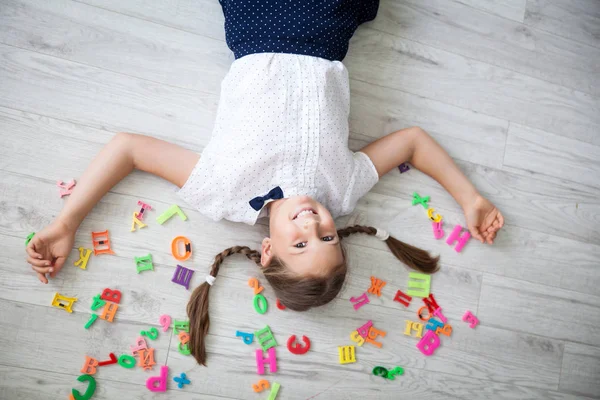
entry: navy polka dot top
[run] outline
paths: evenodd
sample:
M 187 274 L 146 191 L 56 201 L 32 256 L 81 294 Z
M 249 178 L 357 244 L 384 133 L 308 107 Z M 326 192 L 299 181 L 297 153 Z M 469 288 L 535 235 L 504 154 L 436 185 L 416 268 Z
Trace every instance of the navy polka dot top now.
M 334 61 L 342 61 L 346 55 L 350 39 L 359 25 L 375 18 L 378 10 L 379 0 L 219 0 L 224 12 L 227 45 L 233 52 L 236 59 L 255 53 L 285 53 L 314 56 Z

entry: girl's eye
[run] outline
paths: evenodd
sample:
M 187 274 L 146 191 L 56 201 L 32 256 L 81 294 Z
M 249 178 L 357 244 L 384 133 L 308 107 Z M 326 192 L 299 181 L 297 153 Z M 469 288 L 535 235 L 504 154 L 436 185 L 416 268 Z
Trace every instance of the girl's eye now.
M 301 242 L 299 243 L 298 243 L 294 246 L 297 248 L 302 248 L 306 247 L 306 242 Z
M 322 240 L 328 242 L 326 241 L 330 241 L 334 240 L 334 236 L 325 236 L 327 237 L 323 237 Z

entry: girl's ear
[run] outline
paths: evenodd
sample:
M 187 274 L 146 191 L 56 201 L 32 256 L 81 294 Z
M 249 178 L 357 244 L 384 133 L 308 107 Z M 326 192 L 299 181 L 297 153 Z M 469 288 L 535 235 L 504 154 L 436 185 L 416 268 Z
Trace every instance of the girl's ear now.
M 265 237 L 262 242 L 261 249 L 261 264 L 263 267 L 267 267 L 270 263 L 272 259 L 273 255 L 272 251 L 271 240 L 269 237 Z

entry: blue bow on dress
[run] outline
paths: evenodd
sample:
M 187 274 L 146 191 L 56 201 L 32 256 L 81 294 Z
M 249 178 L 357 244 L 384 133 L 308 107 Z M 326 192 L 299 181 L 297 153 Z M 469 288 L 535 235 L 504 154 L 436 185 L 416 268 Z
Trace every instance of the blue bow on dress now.
M 273 200 L 282 199 L 284 195 L 282 189 L 278 186 L 273 189 L 265 196 L 258 196 L 249 201 L 250 206 L 256 211 L 260 211 L 264 205 L 267 200 Z

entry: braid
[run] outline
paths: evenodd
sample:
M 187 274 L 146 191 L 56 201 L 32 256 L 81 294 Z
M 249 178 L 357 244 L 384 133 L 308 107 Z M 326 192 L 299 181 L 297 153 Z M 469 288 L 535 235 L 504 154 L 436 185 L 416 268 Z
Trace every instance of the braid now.
M 221 265 L 226 257 L 230 256 L 234 254 L 240 253 L 244 255 L 249 259 L 253 261 L 259 266 L 261 261 L 261 255 L 259 251 L 253 250 L 246 246 L 233 246 L 223 251 L 215 256 L 215 259 L 211 267 L 210 276 L 216 277 L 219 271 Z
M 410 267 L 421 272 L 430 273 L 436 272 L 439 268 L 438 264 L 439 256 L 434 258 L 426 251 L 403 242 L 391 236 L 389 236 L 385 241 L 388 247 L 398 259 Z M 341 239 L 355 233 L 365 233 L 374 237 L 377 233 L 377 229 L 373 227 L 356 225 L 337 230 L 337 232 Z

